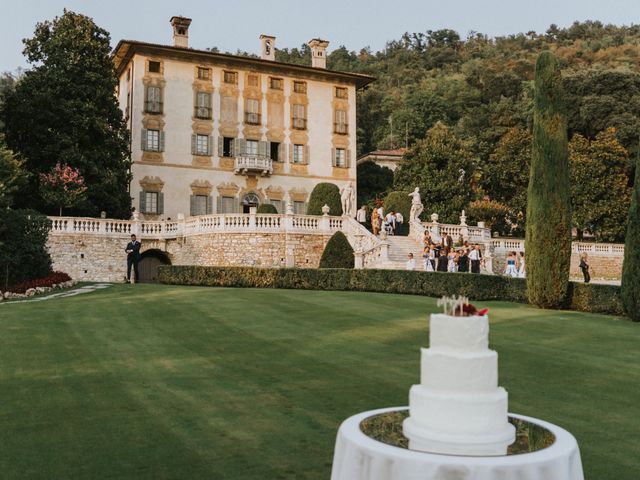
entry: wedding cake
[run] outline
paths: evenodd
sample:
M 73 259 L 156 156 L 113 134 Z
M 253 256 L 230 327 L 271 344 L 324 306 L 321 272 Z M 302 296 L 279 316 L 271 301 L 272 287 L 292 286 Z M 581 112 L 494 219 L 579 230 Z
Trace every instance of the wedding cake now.
M 409 397 L 410 416 L 403 423 L 404 434 L 409 440 L 409 449 L 438 453 L 464 455 L 505 455 L 508 447 L 515 439 L 515 429 L 508 421 L 508 393 L 498 385 L 498 354 L 488 348 L 489 321 L 487 315 L 464 316 L 463 305 L 470 306 L 458 300 L 447 314 L 432 314 L 430 321 L 430 348 L 421 348 L 421 384 L 411 386 Z

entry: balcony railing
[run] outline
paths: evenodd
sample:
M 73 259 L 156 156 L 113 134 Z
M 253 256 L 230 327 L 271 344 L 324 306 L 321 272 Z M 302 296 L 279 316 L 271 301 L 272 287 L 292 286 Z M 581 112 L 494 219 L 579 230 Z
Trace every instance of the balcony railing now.
M 145 104 L 145 112 L 148 113 L 157 114 L 161 114 L 163 111 L 163 104 L 162 102 L 154 101 L 146 101 Z
M 212 117 L 212 109 L 209 107 L 195 107 L 194 111 L 195 109 L 194 115 L 196 118 L 203 119 L 211 119 Z
M 301 130 L 305 130 L 307 127 L 307 119 L 303 118 L 292 118 L 292 127 L 295 129 Z
M 334 123 L 334 133 L 344 135 L 348 134 L 348 124 L 344 123 Z
M 258 113 L 249 112 L 245 112 L 245 122 L 246 124 L 255 125 L 260 125 L 261 121 L 261 115 Z
M 273 169 L 273 164 L 272 159 L 266 156 L 249 154 L 246 154 L 235 157 L 235 173 L 237 174 L 246 175 L 252 173 L 258 173 L 264 176 L 272 175 Z

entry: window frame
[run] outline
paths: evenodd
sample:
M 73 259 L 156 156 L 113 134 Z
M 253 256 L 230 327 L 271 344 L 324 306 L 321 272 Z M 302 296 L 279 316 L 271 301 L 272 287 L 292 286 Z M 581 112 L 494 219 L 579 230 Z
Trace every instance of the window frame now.
M 159 74 L 162 73 L 162 62 L 157 60 L 148 60 L 147 67 L 147 72 L 150 73 L 155 73 Z M 156 64 L 157 66 L 157 71 L 155 68 Z M 152 69 L 152 64 L 154 67 L 154 69 Z
M 237 85 L 238 83 L 238 71 L 223 70 L 223 83 Z
M 346 149 L 344 148 L 335 148 L 335 151 L 334 166 L 340 168 L 345 168 L 347 167 L 346 160 Z
M 284 86 L 284 82 L 283 78 L 279 77 L 269 77 L 269 88 L 272 90 L 277 90 L 282 91 Z
M 153 214 L 159 214 L 159 192 L 144 191 L 145 198 L 144 199 L 144 207 L 145 205 L 144 213 Z
M 211 80 L 212 76 L 211 68 L 207 67 L 198 66 L 197 69 L 197 73 L 196 75 L 198 80 L 202 80 L 207 81 Z M 202 75 L 203 72 L 206 72 L 206 75 Z
M 293 92 L 295 93 L 302 94 L 306 94 L 307 92 L 307 82 L 303 81 L 294 80 L 293 83 Z M 297 88 L 300 87 L 302 88 Z
M 339 99 L 348 99 L 348 88 L 346 87 L 342 87 L 336 86 L 334 96 Z

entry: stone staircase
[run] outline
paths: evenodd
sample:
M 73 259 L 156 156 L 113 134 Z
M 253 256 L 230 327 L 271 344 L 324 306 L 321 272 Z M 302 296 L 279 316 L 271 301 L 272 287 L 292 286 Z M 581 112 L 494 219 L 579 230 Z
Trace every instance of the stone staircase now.
M 416 270 L 424 270 L 422 254 L 423 247 L 411 237 L 401 236 L 388 236 L 387 240 L 389 244 L 389 249 L 388 260 L 378 264 L 373 268 L 390 269 L 394 269 L 405 270 L 409 252 L 413 253 L 416 263 Z

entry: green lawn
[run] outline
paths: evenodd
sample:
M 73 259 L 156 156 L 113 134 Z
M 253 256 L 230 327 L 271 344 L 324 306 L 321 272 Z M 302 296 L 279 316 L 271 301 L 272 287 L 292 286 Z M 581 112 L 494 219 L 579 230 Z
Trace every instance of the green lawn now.
M 142 285 L 118 285 L 96 293 L 29 304 L 0 305 L 0 478 L 121 478 L 298 479 L 321 479 L 329 477 L 336 431 L 341 421 L 354 413 L 381 407 L 406 405 L 409 387 L 419 379 L 419 347 L 428 344 L 427 314 L 436 311 L 435 300 L 425 297 L 363 293 L 244 289 L 222 289 Z M 490 302 L 491 344 L 500 353 L 500 382 L 510 393 L 510 411 L 545 419 L 563 426 L 577 436 L 588 480 L 634 480 L 640 477 L 640 325 L 613 317 L 571 312 L 540 311 L 518 304 Z

